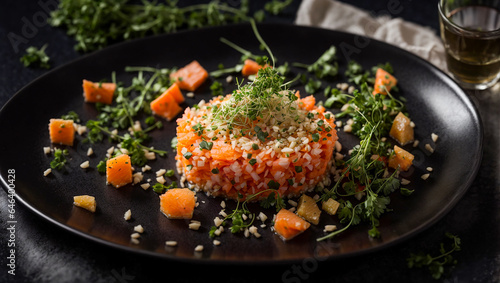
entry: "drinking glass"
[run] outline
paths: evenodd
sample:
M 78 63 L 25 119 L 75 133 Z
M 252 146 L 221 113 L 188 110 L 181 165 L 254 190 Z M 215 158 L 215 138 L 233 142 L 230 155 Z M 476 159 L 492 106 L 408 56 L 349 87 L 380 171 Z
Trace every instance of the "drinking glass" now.
M 463 87 L 467 89 L 485 89 L 495 84 L 500 79 L 500 0 L 440 0 L 438 5 L 440 20 L 440 31 L 442 40 L 446 50 L 446 56 L 447 66 L 449 71 L 459 83 Z

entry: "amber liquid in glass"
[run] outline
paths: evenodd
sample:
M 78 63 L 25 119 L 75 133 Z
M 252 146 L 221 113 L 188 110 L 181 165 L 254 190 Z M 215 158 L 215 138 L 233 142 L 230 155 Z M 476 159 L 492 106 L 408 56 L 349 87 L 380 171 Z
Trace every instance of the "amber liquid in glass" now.
M 483 38 L 464 35 L 451 30 L 441 24 L 442 34 L 446 49 L 446 57 L 449 70 L 461 81 L 472 84 L 479 84 L 491 81 L 500 74 L 500 36 L 488 38 Z M 482 6 L 470 6 L 453 10 L 448 16 L 449 20 L 464 29 L 472 31 L 492 31 L 500 29 L 500 11 L 493 8 Z

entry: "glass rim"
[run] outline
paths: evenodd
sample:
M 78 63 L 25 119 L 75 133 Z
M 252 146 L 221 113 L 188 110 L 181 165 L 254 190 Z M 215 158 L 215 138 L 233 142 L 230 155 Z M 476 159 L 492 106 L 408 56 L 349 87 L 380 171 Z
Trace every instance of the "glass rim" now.
M 449 20 L 447 16 L 444 12 L 443 5 L 446 0 L 440 0 L 438 3 L 438 9 L 440 18 L 447 24 L 452 27 L 459 32 L 465 35 L 467 35 L 471 37 L 481 37 L 479 38 L 491 37 L 500 36 L 500 28 L 496 29 L 497 30 L 483 31 L 473 31 L 462 27 Z

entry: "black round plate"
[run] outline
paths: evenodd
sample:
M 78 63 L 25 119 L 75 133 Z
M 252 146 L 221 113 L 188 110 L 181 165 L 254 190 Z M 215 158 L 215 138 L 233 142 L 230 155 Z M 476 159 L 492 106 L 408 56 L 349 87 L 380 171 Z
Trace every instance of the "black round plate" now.
M 308 257 L 337 258 L 375 251 L 406 239 L 431 225 L 446 214 L 462 197 L 475 177 L 482 156 L 482 126 L 476 109 L 464 92 L 447 76 L 427 62 L 403 50 L 378 41 L 350 34 L 314 28 L 286 25 L 268 24 L 259 26 L 260 33 L 270 47 L 280 64 L 286 61 L 291 62 L 313 63 L 331 44 L 338 48 L 337 57 L 343 74 L 348 60 L 354 59 L 366 68 L 390 61 L 399 81 L 399 91 L 395 94 L 407 98 L 407 108 L 416 126 L 415 133 L 421 144 L 416 148 L 406 146 L 415 156 L 414 166 L 402 176 L 412 181 L 407 187 L 416 191 L 408 198 L 395 192 L 391 197 L 393 211 L 382 216 L 380 224 L 381 239 L 370 239 L 367 233 L 369 226 L 362 224 L 330 240 L 317 243 L 316 238 L 324 235 L 323 226 L 329 223 L 337 223 L 336 217 L 323 217 L 321 223 L 288 242 L 284 242 L 270 230 L 273 210 L 265 211 L 269 217 L 264 228 L 257 222 L 262 238 L 246 238 L 240 234 L 233 235 L 227 230 L 218 238 L 222 245 L 214 246 L 208 232 L 220 210 L 220 200 L 198 193 L 199 207 L 195 209 L 194 219 L 202 222 L 199 231 L 188 230 L 189 220 L 168 220 L 159 210 L 158 195 L 150 189 L 146 191 L 137 186 L 128 186 L 118 189 L 105 185 L 105 177 L 93 169 L 102 158 L 110 144 L 92 145 L 96 154 L 90 158 L 85 155 L 89 144 L 82 143 L 82 137 L 78 137 L 75 145 L 70 148 L 69 164 L 65 173 L 57 171 L 47 177 L 42 174 L 53 157 L 44 154 L 42 148 L 50 145 L 47 127 L 50 118 L 59 117 L 71 110 L 76 111 L 84 122 L 95 117 L 96 111 L 94 105 L 82 102 L 82 79 L 97 81 L 109 78 L 114 70 L 119 81 L 129 82 L 133 74 L 124 72 L 125 66 L 181 67 L 196 59 L 209 71 L 217 69 L 218 63 L 234 67 L 241 55 L 218 40 L 223 37 L 255 53 L 263 54 L 249 25 L 225 26 L 147 38 L 116 45 L 91 54 L 54 70 L 37 79 L 18 92 L 0 111 L 0 127 L 2 131 L 0 169 L 4 189 L 9 189 L 8 169 L 15 169 L 15 191 L 17 199 L 37 214 L 57 225 L 89 239 L 132 252 L 179 260 L 214 262 L 283 262 L 300 260 Z M 169 150 L 171 138 L 175 135 L 175 122 L 165 122 L 163 129 L 153 133 L 153 147 Z M 73 195 L 92 194 L 97 198 L 98 208 L 94 214 L 73 206 Z M 154 170 L 175 168 L 174 153 L 169 153 L 167 158 L 159 158 L 151 163 L 153 170 L 145 176 L 155 182 Z M 183 106 L 191 106 L 203 99 L 210 100 L 210 78 Z M 139 224 L 146 229 L 138 244 L 131 244 L 130 239 L 134 226 Z M 354 144 L 354 139 L 340 130 L 339 135 L 345 149 Z M 428 166 L 435 169 L 426 181 L 420 178 Z M 78 164 L 90 159 L 91 168 L 83 171 Z M 132 212 L 132 220 L 127 222 L 122 217 L 129 208 Z M 176 240 L 178 247 L 165 247 L 165 240 Z M 436 150 L 432 155 L 423 148 L 428 143 Z M 431 133 L 438 133 L 439 139 L 435 144 L 431 139 Z M 198 244 L 205 246 L 203 252 L 193 252 Z M 345 81 L 341 74 L 331 85 Z M 318 100 L 324 100 L 323 93 L 315 95 Z M 234 201 L 227 201 L 229 208 L 236 206 Z M 229 91 L 235 88 L 226 84 Z

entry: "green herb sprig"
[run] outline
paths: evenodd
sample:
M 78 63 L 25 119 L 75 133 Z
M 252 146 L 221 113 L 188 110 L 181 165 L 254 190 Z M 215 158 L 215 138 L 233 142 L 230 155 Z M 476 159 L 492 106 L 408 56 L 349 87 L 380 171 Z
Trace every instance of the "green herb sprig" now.
M 292 66 L 304 68 L 309 72 L 315 74 L 316 77 L 321 79 L 328 77 L 333 77 L 337 75 L 339 70 L 338 62 L 336 60 L 336 47 L 332 45 L 313 63 L 311 64 L 297 63 L 293 63 Z
M 66 149 L 55 149 L 54 152 L 54 159 L 50 162 L 50 166 L 52 169 L 61 170 L 63 169 L 67 162 L 66 156 L 70 155 L 69 154 L 69 151 Z
M 273 68 L 264 68 L 260 69 L 258 75 L 252 82 L 243 85 L 239 83 L 238 90 L 233 92 L 231 98 L 213 110 L 213 115 L 210 122 L 215 126 L 219 128 L 223 126 L 234 127 L 239 127 L 245 130 L 253 129 L 252 125 L 257 118 L 264 123 L 274 118 L 280 123 L 289 120 L 295 121 L 298 117 L 296 103 L 294 103 L 297 99 L 294 92 L 288 90 L 287 86 L 284 82 L 284 77 L 274 68 L 275 64 L 275 58 L 269 47 L 258 32 L 255 22 L 251 21 L 252 28 L 256 37 L 261 45 L 268 53 L 272 61 Z M 259 135 L 259 139 L 265 138 L 265 132 L 255 130 L 255 134 Z M 251 55 L 250 52 L 236 46 L 244 55 Z M 266 56 L 263 60 L 267 60 Z
M 205 4 L 198 4 L 185 6 L 181 5 L 175 0 L 166 0 L 165 4 L 145 0 L 135 4 L 128 0 L 103 0 L 99 1 L 89 0 L 74 1 L 70 0 L 61 0 L 56 10 L 52 12 L 49 22 L 52 26 L 65 28 L 68 35 L 74 37 L 77 42 L 75 49 L 79 51 L 88 52 L 102 48 L 112 43 L 155 34 L 170 33 L 186 28 L 188 29 L 222 25 L 247 21 L 253 17 L 249 15 L 249 0 L 243 0 L 238 8 L 215 0 Z M 278 13 L 291 3 L 290 0 L 281 2 L 276 0 L 271 4 L 265 8 L 273 13 Z M 262 21 L 266 14 L 262 11 L 258 11 L 254 18 Z
M 177 182 L 173 181 L 171 184 L 167 185 L 162 184 L 160 183 L 156 183 L 156 184 L 151 187 L 153 187 L 153 191 L 159 194 L 163 194 L 165 191 L 170 189 L 178 187 L 177 186 Z
M 285 203 L 283 199 L 275 189 L 267 189 L 245 197 L 247 198 L 242 202 L 243 196 L 238 194 L 238 199 L 236 207 L 231 213 L 226 216 L 223 220 L 221 225 L 226 225 L 226 221 L 231 220 L 231 227 L 230 229 L 232 233 L 237 233 L 243 231 L 245 228 L 250 227 L 255 219 L 255 215 L 249 210 L 247 204 L 249 201 L 254 199 L 263 193 L 267 192 L 271 192 L 266 198 L 261 200 L 260 205 L 265 208 L 269 208 L 275 206 L 277 211 L 285 207 Z M 209 236 L 213 238 L 215 236 L 214 232 L 217 230 L 217 226 L 212 226 L 209 232 Z M 247 220 L 243 220 L 243 215 L 247 215 Z
M 395 114 L 405 109 L 403 101 L 395 98 L 391 95 L 384 96 L 379 94 L 373 95 L 365 82 L 359 90 L 354 91 L 353 95 L 344 94 L 338 91 L 332 92 L 332 96 L 337 101 L 344 103 L 349 103 L 349 107 L 336 117 L 350 116 L 353 120 L 352 133 L 360 138 L 360 144 L 354 147 L 350 157 L 345 163 L 345 169 L 339 179 L 331 189 L 327 191 L 321 196 L 320 200 L 325 201 L 329 198 L 340 199 L 340 208 L 339 218 L 341 223 L 348 223 L 342 228 L 316 240 L 321 241 L 338 235 L 353 225 L 358 225 L 362 220 L 371 223 L 371 228 L 368 232 L 369 236 L 375 238 L 380 236 L 378 229 L 380 215 L 392 210 L 388 207 L 390 203 L 390 194 L 399 189 L 402 193 L 407 194 L 407 190 L 401 187 L 399 180 L 395 176 L 396 171 L 388 177 L 384 177 L 386 169 L 383 158 L 387 159 L 390 155 L 388 150 L 391 144 L 384 139 L 388 134 Z M 353 196 L 358 196 L 354 205 L 348 198 Z M 376 155 L 380 158 L 371 158 Z
M 451 240 L 451 245 L 449 245 L 449 248 L 446 248 L 444 242 L 440 243 L 439 255 L 433 256 L 428 253 L 421 252 L 417 254 L 411 253 L 409 257 L 406 259 L 408 268 L 418 268 L 427 267 L 431 275 L 435 279 L 440 279 L 444 275 L 446 267 L 452 267 L 457 264 L 457 260 L 453 257 L 453 253 L 460 251 L 461 239 L 457 236 L 447 232 L 445 235 L 447 239 Z
M 50 58 L 45 52 L 45 51 L 49 44 L 45 44 L 39 49 L 33 46 L 28 47 L 26 50 L 26 54 L 25 54 L 20 58 L 20 62 L 23 63 L 25 67 L 38 67 L 48 69 L 51 67 L 49 63 L 50 59 Z
M 86 140 L 85 141 L 89 142 L 94 143 L 102 141 L 105 135 L 113 139 L 118 139 L 121 143 L 122 148 L 126 149 L 131 157 L 131 161 L 133 165 L 142 166 L 147 162 L 144 150 L 150 151 L 160 155 L 161 156 L 165 156 L 168 152 L 164 150 L 155 149 L 141 144 L 144 142 L 142 138 L 133 136 L 129 134 L 120 135 L 114 133 L 104 126 L 102 126 L 102 122 L 93 120 L 89 120 L 86 125 L 89 132 Z

